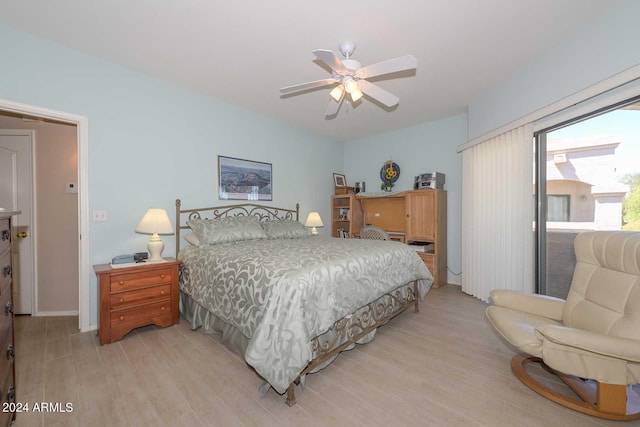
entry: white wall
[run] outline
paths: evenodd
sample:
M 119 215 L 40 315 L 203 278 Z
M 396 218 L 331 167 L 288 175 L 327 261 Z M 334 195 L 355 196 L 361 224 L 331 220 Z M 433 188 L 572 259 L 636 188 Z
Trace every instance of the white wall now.
M 492 89 L 469 106 L 469 137 L 472 139 L 555 102 L 639 64 L 640 64 L 640 50 L 637 45 L 640 38 L 640 26 L 637 21 L 640 16 L 640 0 L 623 0 L 619 6 L 565 43 L 561 44 L 540 58 L 533 58 L 531 63 L 511 79 Z M 529 29 L 543 31 L 544 23 L 541 21 L 539 29 Z
M 133 230 L 149 207 L 164 207 L 173 218 L 175 198 L 182 198 L 184 207 L 201 207 L 217 204 L 217 154 L 273 163 L 273 206 L 291 207 L 300 202 L 303 221 L 309 211 L 319 211 L 323 218 L 329 218 L 330 196 L 333 192 L 332 172 L 340 172 L 343 164 L 343 143 L 317 136 L 269 118 L 122 68 L 4 26 L 0 26 L 0 70 L 0 98 L 87 117 L 89 124 L 89 210 L 105 210 L 108 214 L 108 222 L 90 222 L 90 260 L 92 264 L 108 262 L 116 254 L 145 250 L 149 236 L 135 234 Z M 97 324 L 96 279 L 91 274 L 91 325 Z M 166 257 L 174 255 L 173 236 L 163 236 Z
M 401 167 L 401 176 L 392 190 L 397 191 L 413 190 L 414 175 L 431 172 L 441 172 L 446 174 L 445 189 L 448 193 L 448 213 L 447 217 L 448 233 L 448 283 L 460 283 L 460 277 L 451 273 L 461 273 L 461 157 L 456 151 L 456 147 L 466 141 L 467 131 L 467 115 L 459 115 L 436 121 L 345 143 L 344 169 L 349 185 L 357 181 L 366 181 L 366 192 L 379 192 L 381 181 L 378 174 L 384 162 L 390 158 Z

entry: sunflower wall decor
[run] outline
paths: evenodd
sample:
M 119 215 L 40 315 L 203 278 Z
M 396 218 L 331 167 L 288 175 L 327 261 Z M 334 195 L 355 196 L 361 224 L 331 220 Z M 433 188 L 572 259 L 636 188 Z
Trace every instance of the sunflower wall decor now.
M 395 183 L 400 176 L 400 169 L 399 165 L 391 160 L 387 160 L 383 165 L 380 171 L 380 177 L 382 181 L 381 190 L 386 191 L 391 191 Z

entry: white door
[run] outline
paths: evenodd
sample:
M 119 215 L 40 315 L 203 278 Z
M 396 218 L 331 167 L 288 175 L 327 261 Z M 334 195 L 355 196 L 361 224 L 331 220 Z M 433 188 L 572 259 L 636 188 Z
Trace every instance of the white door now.
M 14 263 L 17 267 L 13 273 L 14 310 L 15 314 L 31 314 L 33 305 L 34 275 L 33 196 L 33 162 L 32 158 L 34 135 L 34 130 L 6 130 L 0 129 L 0 208 L 9 211 L 22 211 L 13 218 L 13 235 Z

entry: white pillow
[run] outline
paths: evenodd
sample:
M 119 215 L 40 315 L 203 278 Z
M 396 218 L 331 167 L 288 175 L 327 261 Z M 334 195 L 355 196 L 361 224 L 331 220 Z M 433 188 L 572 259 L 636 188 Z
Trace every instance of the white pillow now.
M 200 244 L 198 237 L 193 233 L 189 233 L 185 235 L 184 234 L 184 239 L 189 243 L 192 245 L 197 246 L 201 245 Z

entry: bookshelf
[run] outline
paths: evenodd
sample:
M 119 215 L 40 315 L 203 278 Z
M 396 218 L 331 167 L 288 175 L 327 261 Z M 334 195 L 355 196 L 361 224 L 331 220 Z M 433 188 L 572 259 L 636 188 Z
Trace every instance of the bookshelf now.
M 364 222 L 363 214 L 360 202 L 354 194 L 345 194 L 343 195 L 336 195 L 332 196 L 332 204 L 331 215 L 332 229 L 331 233 L 332 237 L 358 237 Z

